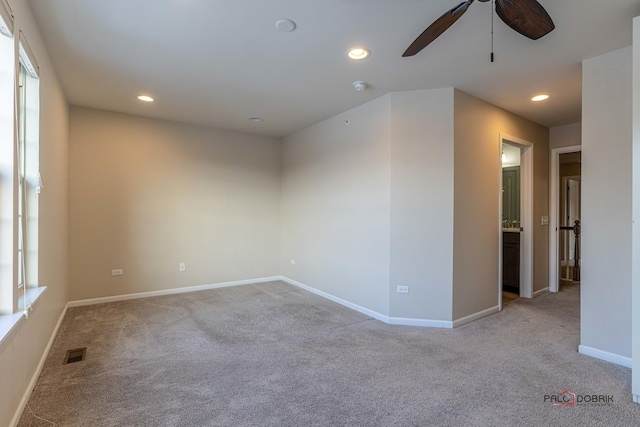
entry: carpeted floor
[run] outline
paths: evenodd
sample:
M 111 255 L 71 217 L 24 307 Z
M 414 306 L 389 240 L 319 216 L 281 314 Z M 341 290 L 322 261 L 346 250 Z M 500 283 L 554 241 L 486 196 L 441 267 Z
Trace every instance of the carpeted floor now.
M 19 426 L 170 426 L 587 426 L 640 426 L 640 406 L 630 402 L 631 370 L 578 354 L 579 336 L 579 286 L 564 287 L 561 292 L 513 302 L 501 312 L 453 330 L 390 326 L 282 282 L 274 282 L 69 309 Z M 545 395 L 556 395 L 567 389 L 579 395 L 611 395 L 613 403 L 562 407 L 545 401 Z M 87 346 L 86 361 L 62 365 L 66 350 Z

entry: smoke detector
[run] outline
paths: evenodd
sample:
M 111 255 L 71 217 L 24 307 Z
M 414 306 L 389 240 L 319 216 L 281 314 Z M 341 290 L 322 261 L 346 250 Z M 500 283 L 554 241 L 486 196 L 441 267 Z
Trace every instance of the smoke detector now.
M 363 81 L 357 81 L 353 83 L 353 85 L 356 91 L 360 92 L 366 89 L 367 85 L 368 85 L 367 82 Z

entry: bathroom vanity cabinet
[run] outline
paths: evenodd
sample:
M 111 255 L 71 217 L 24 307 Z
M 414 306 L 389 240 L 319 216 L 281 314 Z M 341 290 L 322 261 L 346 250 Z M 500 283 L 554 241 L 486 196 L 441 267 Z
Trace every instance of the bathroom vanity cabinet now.
M 503 231 L 503 290 L 519 293 L 520 279 L 520 231 Z

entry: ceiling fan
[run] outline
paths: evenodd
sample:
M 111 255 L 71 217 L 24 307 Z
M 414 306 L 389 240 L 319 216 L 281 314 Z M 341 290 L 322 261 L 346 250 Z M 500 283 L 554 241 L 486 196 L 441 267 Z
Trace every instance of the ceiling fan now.
M 521 34 L 531 39 L 536 40 L 551 32 L 555 27 L 551 18 L 542 5 L 535 0 L 496 0 L 495 6 L 497 15 L 510 27 Z M 429 26 L 407 49 L 402 56 L 406 57 L 415 55 L 436 39 L 457 21 L 467 10 L 474 0 L 467 0 L 448 11 Z M 490 0 L 477 0 L 484 3 Z

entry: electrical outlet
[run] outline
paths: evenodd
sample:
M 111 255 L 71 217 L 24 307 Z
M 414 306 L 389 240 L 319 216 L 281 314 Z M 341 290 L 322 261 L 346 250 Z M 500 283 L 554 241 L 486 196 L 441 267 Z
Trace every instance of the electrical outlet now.
M 292 265 L 295 265 L 296 263 L 295 259 L 291 259 L 290 262 Z
M 409 286 L 397 286 L 397 293 L 409 293 Z
M 115 269 L 111 271 L 111 275 L 114 276 L 119 276 L 123 275 L 123 269 Z
M 179 271 L 181 272 L 185 272 L 186 270 L 186 263 L 180 263 L 179 266 Z

